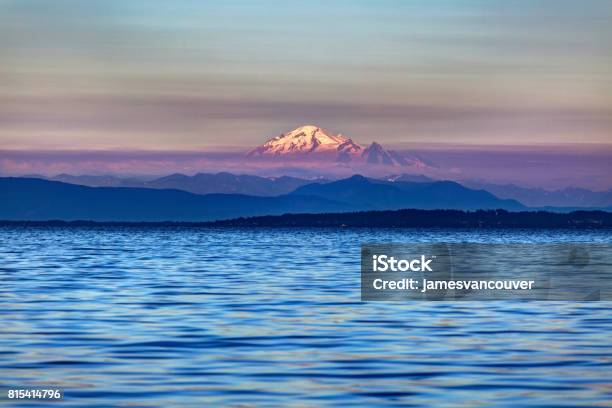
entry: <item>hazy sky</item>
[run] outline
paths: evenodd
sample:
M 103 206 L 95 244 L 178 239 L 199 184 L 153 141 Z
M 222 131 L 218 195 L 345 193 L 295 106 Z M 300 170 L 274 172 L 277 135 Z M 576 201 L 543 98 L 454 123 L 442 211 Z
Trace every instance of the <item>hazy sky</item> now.
M 407 143 L 547 144 L 612 142 L 612 1 L 525 0 L 441 1 L 160 1 L 150 0 L 54 1 L 0 0 L 0 149 L 123 149 L 180 150 L 249 147 L 301 124 L 314 123 L 362 142 Z

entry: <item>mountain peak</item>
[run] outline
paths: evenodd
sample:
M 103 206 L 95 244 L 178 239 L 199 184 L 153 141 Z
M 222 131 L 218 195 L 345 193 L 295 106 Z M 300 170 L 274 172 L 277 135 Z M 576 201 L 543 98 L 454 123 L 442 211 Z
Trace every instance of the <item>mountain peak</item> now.
M 307 125 L 299 126 L 289 133 L 303 132 L 307 134 L 313 134 L 319 131 L 322 131 L 321 127 L 320 127 L 316 125 L 309 124 Z
M 372 164 L 395 165 L 402 165 L 393 157 L 392 152 L 385 150 L 383 146 L 376 142 L 372 142 L 362 153 L 362 157 L 366 160 L 367 163 Z
M 249 152 L 246 157 L 256 158 L 289 159 L 293 161 L 303 161 L 310 162 L 314 160 L 321 162 L 327 161 L 335 166 L 386 166 L 423 168 L 427 167 L 422 161 L 415 157 L 391 150 L 387 150 L 377 142 L 372 142 L 367 148 L 340 134 L 334 134 L 316 125 L 306 124 L 272 138 Z
M 281 135 L 268 140 L 267 142 L 248 153 L 248 157 L 268 155 L 278 156 L 287 155 L 307 155 L 311 153 L 319 153 L 330 152 L 340 154 L 353 154 L 362 150 L 362 147 L 355 143 L 350 139 L 339 134 L 335 135 L 315 125 L 304 125 Z
M 374 140 L 369 146 L 362 151 L 361 156 L 365 161 L 366 163 L 374 165 L 394 166 L 403 167 L 426 168 L 427 166 L 423 161 L 416 157 L 407 155 L 393 150 L 388 150 Z

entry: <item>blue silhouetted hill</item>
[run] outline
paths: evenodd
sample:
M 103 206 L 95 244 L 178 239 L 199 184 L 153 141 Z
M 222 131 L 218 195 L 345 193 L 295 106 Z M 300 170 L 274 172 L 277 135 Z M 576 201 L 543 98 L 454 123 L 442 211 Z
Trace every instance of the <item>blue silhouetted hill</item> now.
M 252 196 L 239 194 L 214 194 L 200 195 L 173 189 L 154 189 L 130 187 L 92 187 L 32 178 L 0 178 L 0 220 L 70 220 L 155 222 L 164 221 L 207 221 L 257 216 L 308 213 L 335 213 L 373 210 L 418 209 L 497 209 L 520 210 L 525 208 L 515 200 L 502 200 L 483 190 L 472 190 L 453 182 L 388 182 L 355 176 L 347 179 L 323 184 L 315 183 L 300 187 L 290 194 L 271 197 Z
M 203 221 L 233 218 L 243 216 L 270 215 L 288 213 L 311 213 L 352 210 L 352 206 L 319 197 L 297 196 L 260 197 L 235 194 L 219 194 L 199 195 L 177 190 L 112 187 L 91 187 L 30 178 L 0 178 L 0 220 L 81 220 L 104 221 Z
M 462 209 L 466 210 L 485 209 L 496 209 L 517 210 L 526 209 L 521 203 L 510 199 L 499 199 L 487 191 L 470 189 L 451 181 L 417 182 L 388 182 L 381 180 L 371 179 L 358 175 L 349 178 L 329 183 L 313 183 L 298 188 L 291 194 L 298 195 L 315 196 L 332 200 L 349 203 L 363 210 L 389 210 L 407 208 L 430 209 Z

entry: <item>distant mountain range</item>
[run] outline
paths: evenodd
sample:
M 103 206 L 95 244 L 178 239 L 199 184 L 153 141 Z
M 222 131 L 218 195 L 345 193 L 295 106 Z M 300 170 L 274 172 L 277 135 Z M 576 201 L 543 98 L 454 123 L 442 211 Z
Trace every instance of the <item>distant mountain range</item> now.
M 193 176 L 188 176 L 181 174 L 175 174 L 146 182 L 142 184 L 142 187 L 151 188 L 164 188 L 177 189 L 199 194 L 223 193 L 228 194 L 242 194 L 258 196 L 275 196 L 289 193 L 299 187 L 312 182 L 312 180 L 290 177 L 286 176 L 269 178 L 250 175 L 234 175 L 230 173 L 219 173 L 213 174 L 199 173 Z
M 431 209 L 497 209 L 520 210 L 525 208 L 520 202 L 508 199 L 502 200 L 486 191 L 469 189 L 457 183 L 449 181 L 420 182 L 386 181 L 366 178 L 362 176 L 357 175 L 352 177 L 334 182 L 309 184 L 298 188 L 291 194 L 296 195 L 312 196 L 344 202 L 351 203 L 361 209 L 376 210 L 384 210 L 408 208 Z
M 501 198 L 512 198 L 517 200 L 530 207 L 585 207 L 600 208 L 612 206 L 612 190 L 602 191 L 593 191 L 581 188 L 568 188 L 550 191 L 539 188 L 530 188 L 522 187 L 511 184 L 500 184 L 472 181 L 466 181 L 461 184 L 474 188 L 481 188 L 486 190 Z
M 612 190 L 602 191 L 592 191 L 587 189 L 571 187 L 557 190 L 547 190 L 540 188 L 533 188 L 523 187 L 512 184 L 498 184 L 472 180 L 463 180 L 458 183 L 466 187 L 485 190 L 502 199 L 512 199 L 520 202 L 528 207 L 549 210 L 559 209 L 570 210 L 577 210 L 584 209 L 588 210 L 599 209 L 609 210 L 612 205 Z M 436 181 L 426 176 L 411 174 L 400 174 L 386 177 L 386 181 L 399 182 L 407 181 L 412 182 L 422 182 L 426 183 Z
M 82 185 L 93 187 L 131 187 L 161 189 L 176 189 L 198 194 L 212 194 L 216 193 L 229 194 L 241 194 L 259 196 L 275 196 L 289 193 L 299 187 L 313 182 L 313 180 L 285 176 L 277 177 L 263 177 L 252 175 L 236 175 L 225 172 L 219 173 L 198 173 L 192 176 L 177 173 L 162 177 L 150 179 L 122 178 L 111 176 L 93 176 L 87 175 L 77 176 L 62 174 L 48 178 L 41 176 L 29 176 L 31 177 Z
M 162 189 L 176 189 L 198 194 L 241 194 L 257 196 L 276 196 L 290 193 L 298 188 L 315 182 L 325 183 L 330 181 L 323 179 L 309 179 L 285 176 L 279 177 L 264 177 L 252 175 L 238 175 L 223 173 L 199 173 L 192 176 L 177 174 L 156 178 L 124 178 L 108 175 L 97 176 L 93 175 L 78 175 L 61 174 L 49 178 L 39 175 L 27 176 L 37 178 L 95 187 L 128 187 Z M 538 188 L 529 188 L 508 184 L 504 185 L 467 180 L 459 183 L 468 188 L 486 191 L 501 199 L 515 200 L 528 207 L 550 209 L 550 207 L 563 207 L 566 211 L 571 208 L 578 209 L 582 208 L 587 209 L 608 208 L 612 206 L 612 190 L 600 192 L 577 188 L 567 188 L 562 190 L 550 191 Z M 432 183 L 438 181 L 423 175 L 401 173 L 383 178 L 386 182 L 395 183 L 405 182 L 414 183 Z
M 278 160 L 305 161 L 325 161 L 337 164 L 348 164 L 360 166 L 407 167 L 424 169 L 428 166 L 424 161 L 417 157 L 386 149 L 378 143 L 372 142 L 369 146 L 365 147 L 340 134 L 335 135 L 315 125 L 305 125 L 271 139 L 247 153 L 247 158 L 254 158 Z
M 289 213 L 311 213 L 349 211 L 354 209 L 352 206 L 318 197 L 285 195 L 276 197 L 260 197 L 237 194 L 218 194 L 198 195 L 183 191 L 124 187 L 90 187 L 31 178 L 0 178 L 0 220 L 81 220 L 104 221 L 202 221 L 224 219 L 246 216 L 265 215 Z
M 311 213 L 344 212 L 378 209 L 418 208 L 487 209 L 502 209 L 515 210 L 525 208 L 516 201 L 498 199 L 486 191 L 472 190 L 452 182 L 415 183 L 409 182 L 392 182 L 369 179 L 361 176 L 354 177 L 330 183 L 313 183 L 299 187 L 291 193 L 272 197 L 262 197 L 239 194 L 212 194 L 200 195 L 174 189 L 157 189 L 134 187 L 91 187 L 33 178 L 0 178 L 0 220 L 53 220 L 134 221 L 203 221 L 262 215 L 276 215 L 286 213 Z

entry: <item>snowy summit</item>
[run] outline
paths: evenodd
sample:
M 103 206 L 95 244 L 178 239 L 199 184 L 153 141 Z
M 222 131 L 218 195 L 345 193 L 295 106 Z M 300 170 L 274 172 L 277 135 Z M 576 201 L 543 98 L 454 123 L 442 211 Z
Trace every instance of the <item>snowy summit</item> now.
M 362 147 L 355 143 L 350 139 L 339 134 L 335 135 L 319 127 L 312 125 L 306 125 L 297 128 L 289 132 L 273 138 L 250 152 L 249 157 L 264 155 L 306 155 L 314 153 L 328 153 L 332 152 L 342 154 L 358 154 L 362 151 Z
M 397 166 L 408 166 L 425 167 L 424 163 L 417 158 L 386 149 L 375 141 L 367 148 L 340 134 L 335 135 L 315 125 L 305 125 L 271 139 L 249 152 L 246 157 L 253 158 L 276 158 L 309 159 L 325 159 L 343 163 L 360 163 L 368 165 Z

